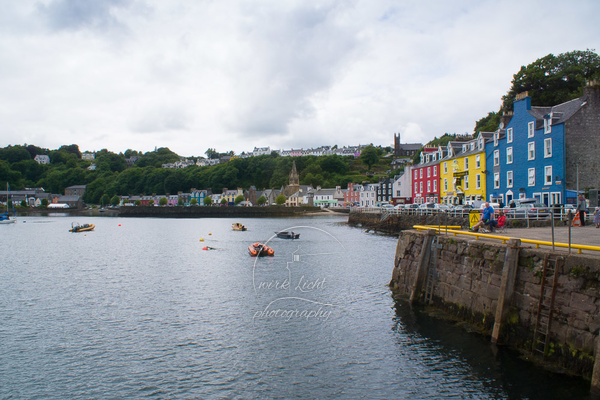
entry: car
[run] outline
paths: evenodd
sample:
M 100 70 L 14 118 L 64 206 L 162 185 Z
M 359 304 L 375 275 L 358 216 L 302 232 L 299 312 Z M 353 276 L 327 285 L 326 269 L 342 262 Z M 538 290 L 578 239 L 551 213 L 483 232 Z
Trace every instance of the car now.
M 403 204 L 396 204 L 398 205 L 394 206 L 394 209 L 399 210 L 403 210 L 405 207 L 405 205 Z
M 385 203 L 381 205 L 381 208 L 384 209 L 394 209 L 394 206 L 388 203 Z
M 451 207 L 449 205 L 445 204 L 434 204 L 434 209 L 447 212 L 451 210 Z
M 551 212 L 549 207 L 542 203 L 536 202 L 535 203 L 527 202 L 513 208 L 504 208 L 503 210 L 507 216 L 514 218 L 527 218 L 531 219 L 546 218 L 550 215 Z

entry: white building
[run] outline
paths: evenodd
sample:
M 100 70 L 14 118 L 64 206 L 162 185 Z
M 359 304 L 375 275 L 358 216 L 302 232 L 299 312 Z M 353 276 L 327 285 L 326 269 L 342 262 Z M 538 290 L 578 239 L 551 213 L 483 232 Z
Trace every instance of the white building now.
M 362 185 L 362 189 L 360 193 L 360 207 L 374 207 L 376 204 L 376 194 L 379 184 L 369 184 Z
M 412 196 L 412 165 L 406 165 L 403 174 L 398 177 L 394 182 L 392 188 L 392 199 L 395 204 L 399 204 L 410 203 Z

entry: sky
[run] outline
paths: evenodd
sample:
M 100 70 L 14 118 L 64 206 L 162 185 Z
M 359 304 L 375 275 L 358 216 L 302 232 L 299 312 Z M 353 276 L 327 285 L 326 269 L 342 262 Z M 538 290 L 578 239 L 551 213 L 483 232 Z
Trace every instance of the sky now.
M 208 148 L 239 153 L 270 145 L 271 149 L 311 148 L 326 145 L 344 146 L 361 144 L 392 145 L 394 133 L 400 133 L 402 143 L 424 143 L 445 133 L 472 133 L 477 120 L 500 108 L 501 97 L 509 90 L 514 73 L 542 56 L 577 50 L 600 49 L 600 1 L 458 0 L 246 0 L 0 0 L 0 147 L 25 143 L 51 149 L 77 143 L 82 151 L 109 150 L 118 153 L 130 149 L 146 152 L 164 146 L 183 156 L 202 156 Z

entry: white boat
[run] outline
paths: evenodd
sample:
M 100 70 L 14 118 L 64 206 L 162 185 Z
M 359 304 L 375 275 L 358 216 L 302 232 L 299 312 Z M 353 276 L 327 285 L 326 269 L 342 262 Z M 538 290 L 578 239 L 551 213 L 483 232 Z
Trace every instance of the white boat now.
M 12 204 L 12 196 L 10 194 L 10 188 L 8 182 L 7 183 L 7 191 L 6 207 L 6 211 L 7 212 L 0 214 L 0 224 L 7 224 L 16 223 L 16 213 L 14 207 L 14 202 L 12 205 L 13 211 L 13 217 L 10 217 L 9 212 L 9 207 L 8 205 L 9 201 L 9 197 Z

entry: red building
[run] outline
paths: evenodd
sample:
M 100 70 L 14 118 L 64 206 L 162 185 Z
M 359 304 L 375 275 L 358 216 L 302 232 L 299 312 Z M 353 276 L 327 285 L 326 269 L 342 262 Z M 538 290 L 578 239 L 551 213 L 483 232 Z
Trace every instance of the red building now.
M 421 157 L 421 161 L 418 165 L 414 166 L 412 171 L 413 197 L 413 201 L 418 204 L 429 203 L 438 203 L 440 199 L 440 188 L 439 181 L 440 171 L 439 169 L 441 157 L 441 149 L 429 147 L 422 150 Z
M 348 189 L 344 193 L 344 206 L 347 207 L 352 206 L 356 206 L 360 204 L 360 193 L 362 189 L 362 185 L 352 183 L 348 183 Z

